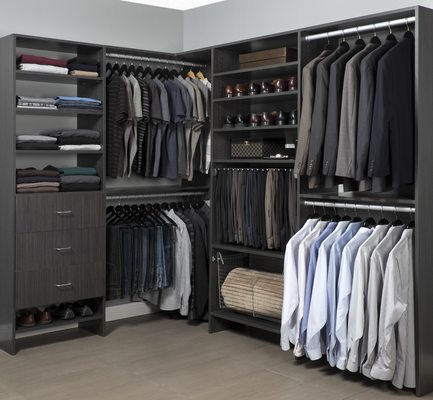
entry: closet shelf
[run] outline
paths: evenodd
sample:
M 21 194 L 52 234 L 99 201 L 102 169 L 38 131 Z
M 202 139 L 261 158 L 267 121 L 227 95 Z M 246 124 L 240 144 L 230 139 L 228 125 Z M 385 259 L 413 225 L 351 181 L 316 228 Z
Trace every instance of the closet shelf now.
M 90 154 L 101 155 L 104 153 L 103 150 L 95 151 L 83 151 L 85 150 L 77 151 L 71 151 L 51 150 L 16 150 L 16 154 L 19 155 L 56 155 L 63 154 L 61 155 L 74 154 Z
M 259 165 L 257 164 L 264 165 L 276 165 L 284 167 L 285 166 L 290 166 L 294 163 L 294 159 L 273 158 L 275 159 L 214 159 L 213 164 L 250 164 Z
M 38 115 L 45 116 L 43 115 L 52 116 L 72 116 L 87 115 L 98 116 L 98 117 L 103 115 L 103 111 L 91 111 L 79 110 L 81 111 L 73 110 L 56 110 L 34 109 L 18 109 L 17 107 L 16 112 L 17 115 Z
M 219 310 L 211 312 L 211 316 L 218 318 L 237 323 L 270 332 L 276 334 L 280 335 L 280 322 L 276 321 L 272 321 L 251 316 L 244 314 L 238 313 L 234 311 L 224 310 Z
M 212 101 L 215 103 L 230 103 L 234 102 L 238 103 L 243 102 L 241 103 L 257 104 L 272 103 L 293 98 L 296 100 L 298 92 L 296 89 L 292 91 L 287 91 L 276 93 L 269 93 L 252 95 L 229 97 L 231 98 L 216 98 Z
M 284 259 L 284 252 L 277 251 L 271 250 L 260 250 L 239 245 L 234 245 L 214 243 L 213 248 L 217 249 L 243 253 L 260 256 L 277 258 L 278 259 Z
M 35 326 L 31 327 L 26 327 L 16 326 L 16 334 L 34 331 L 68 325 L 92 321 L 102 320 L 104 318 L 102 314 L 97 313 L 93 315 L 88 317 L 77 317 L 72 320 L 53 320 L 53 322 L 49 324 L 45 325 L 36 324 Z
M 185 192 L 195 192 L 199 191 L 201 192 L 205 192 L 209 190 L 209 186 L 172 186 L 151 187 L 153 188 L 145 187 L 130 187 L 126 187 L 106 188 L 105 192 L 107 196 L 114 195 L 118 196 L 123 195 L 144 195 L 173 194 Z
M 56 83 L 75 84 L 79 81 L 84 82 L 102 82 L 104 78 L 100 77 L 82 77 L 70 75 L 65 75 L 42 72 L 25 71 L 17 70 L 16 73 L 16 80 L 27 81 L 43 82 Z
M 242 132 L 249 132 L 270 131 L 278 131 L 290 129 L 297 129 L 299 125 L 272 125 L 270 126 L 249 127 L 235 128 L 219 128 L 213 129 L 214 134 L 215 133 L 219 133 Z
M 345 202 L 349 203 L 352 202 L 369 204 L 373 203 L 386 206 L 401 205 L 413 206 L 415 204 L 415 200 L 409 196 L 400 196 L 396 194 L 390 194 L 387 196 L 384 192 L 377 195 L 372 193 L 368 195 L 368 192 L 349 192 L 345 193 L 300 193 L 300 200 L 317 200 L 327 202 Z
M 213 77 L 233 77 L 243 79 L 252 79 L 252 80 L 271 77 L 278 78 L 276 77 L 292 74 L 297 74 L 298 62 L 294 61 L 295 62 L 290 62 L 277 64 L 258 67 L 243 69 L 239 69 L 221 72 L 214 73 Z

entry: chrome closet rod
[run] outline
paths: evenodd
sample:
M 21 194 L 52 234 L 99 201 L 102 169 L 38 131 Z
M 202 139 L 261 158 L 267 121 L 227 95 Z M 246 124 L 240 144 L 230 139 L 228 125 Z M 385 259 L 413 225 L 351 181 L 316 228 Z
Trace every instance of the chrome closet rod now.
M 332 208 L 338 208 L 351 209 L 362 210 L 375 211 L 394 212 L 411 213 L 415 213 L 415 208 L 413 207 L 386 206 L 378 205 L 371 205 L 350 203 L 332 202 L 308 201 L 304 201 L 305 206 L 321 207 Z
M 192 196 L 203 195 L 207 193 L 203 191 L 196 191 L 194 192 L 184 192 L 170 193 L 152 194 L 148 194 L 126 195 L 108 195 L 106 196 L 106 200 L 117 200 L 138 199 L 161 198 L 165 198 L 169 197 L 171 198 L 183 196 Z
M 182 61 L 169 59 L 158 58 L 137 56 L 124 54 L 112 53 L 106 53 L 106 57 L 109 58 L 140 61 L 153 62 L 157 63 L 177 65 L 195 67 L 206 68 L 206 64 L 202 64 Z
M 356 27 L 320 33 L 319 34 L 307 35 L 305 38 L 306 41 L 309 41 L 334 37 L 343 37 L 356 34 L 359 34 L 363 32 L 371 31 L 375 32 L 377 30 L 387 28 L 391 31 L 391 27 L 406 25 L 408 28 L 408 24 L 416 21 L 415 17 L 408 17 L 404 18 L 372 24 L 364 25 Z

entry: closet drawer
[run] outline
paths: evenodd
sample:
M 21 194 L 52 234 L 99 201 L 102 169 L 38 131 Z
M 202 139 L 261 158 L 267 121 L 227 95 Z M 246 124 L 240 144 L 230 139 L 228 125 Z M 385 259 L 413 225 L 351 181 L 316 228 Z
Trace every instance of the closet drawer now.
M 86 265 L 105 261 L 105 228 L 90 228 L 91 229 L 57 231 L 30 233 L 22 233 L 16 235 L 16 267 L 17 271 L 28 271 L 53 268 L 57 266 L 62 267 Z
M 31 271 L 26 272 L 20 271 L 16 273 L 16 308 L 20 309 L 29 307 L 76 301 L 77 300 L 95 297 L 103 297 L 105 294 L 105 265 L 102 261 L 98 263 L 80 266 L 58 267 Z
M 102 193 L 61 193 L 39 194 L 27 194 L 17 195 L 16 200 L 16 227 L 17 233 L 28 232 L 35 232 L 55 230 L 64 230 L 76 228 L 83 228 L 105 226 L 105 201 Z

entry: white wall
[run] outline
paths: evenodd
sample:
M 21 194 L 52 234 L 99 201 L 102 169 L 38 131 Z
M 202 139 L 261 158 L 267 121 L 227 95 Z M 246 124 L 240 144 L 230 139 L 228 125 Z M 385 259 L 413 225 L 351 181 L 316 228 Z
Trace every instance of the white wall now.
M 182 12 L 113 0 L 2 0 L 2 8 L 0 14 L 0 37 L 12 33 L 16 33 L 94 43 L 162 51 L 175 52 L 182 49 Z
M 219 3 L 187 11 L 184 14 L 184 50 L 188 50 L 276 33 L 298 29 L 319 24 L 417 5 L 422 5 L 433 8 L 433 0 L 416 1 L 412 0 L 364 0 L 360 1 L 346 0 L 229 0 Z

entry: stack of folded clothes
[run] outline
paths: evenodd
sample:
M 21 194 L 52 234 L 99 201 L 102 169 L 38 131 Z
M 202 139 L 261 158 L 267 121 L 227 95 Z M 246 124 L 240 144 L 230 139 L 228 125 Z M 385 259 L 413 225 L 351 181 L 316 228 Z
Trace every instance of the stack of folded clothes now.
M 64 167 L 59 169 L 61 176 L 61 192 L 80 191 L 95 191 L 100 190 L 100 179 L 95 168 L 87 167 Z
M 23 96 L 17 96 L 17 108 L 31 109 L 36 108 L 34 109 L 56 110 L 57 108 L 56 104 L 56 100 L 52 98 L 48 98 Z
M 55 137 L 51 137 L 42 135 L 17 135 L 16 140 L 16 149 L 19 150 L 59 150 L 59 147 L 57 143 L 57 139 Z
M 59 146 L 60 150 L 68 151 L 75 150 L 101 150 L 100 139 L 100 132 L 94 130 L 84 129 L 56 129 L 43 132 L 42 134 L 52 138 L 56 139 Z
M 19 58 L 18 63 L 18 69 L 23 71 L 44 72 L 58 74 L 67 75 L 68 73 L 67 62 L 64 60 L 60 60 L 43 57 L 22 54 Z
M 55 100 L 55 104 L 58 109 L 83 111 L 81 110 L 98 112 L 102 110 L 102 102 L 99 100 L 91 98 L 77 97 L 58 96 Z
M 42 170 L 34 169 L 36 168 L 17 169 L 16 174 L 16 181 L 17 193 L 28 193 L 51 192 L 58 192 L 60 185 L 60 175 L 59 171 L 51 167 L 47 167 Z
M 69 70 L 70 75 L 76 76 L 91 77 L 99 77 L 99 64 L 97 60 L 92 58 L 78 56 L 68 60 L 67 66 Z

